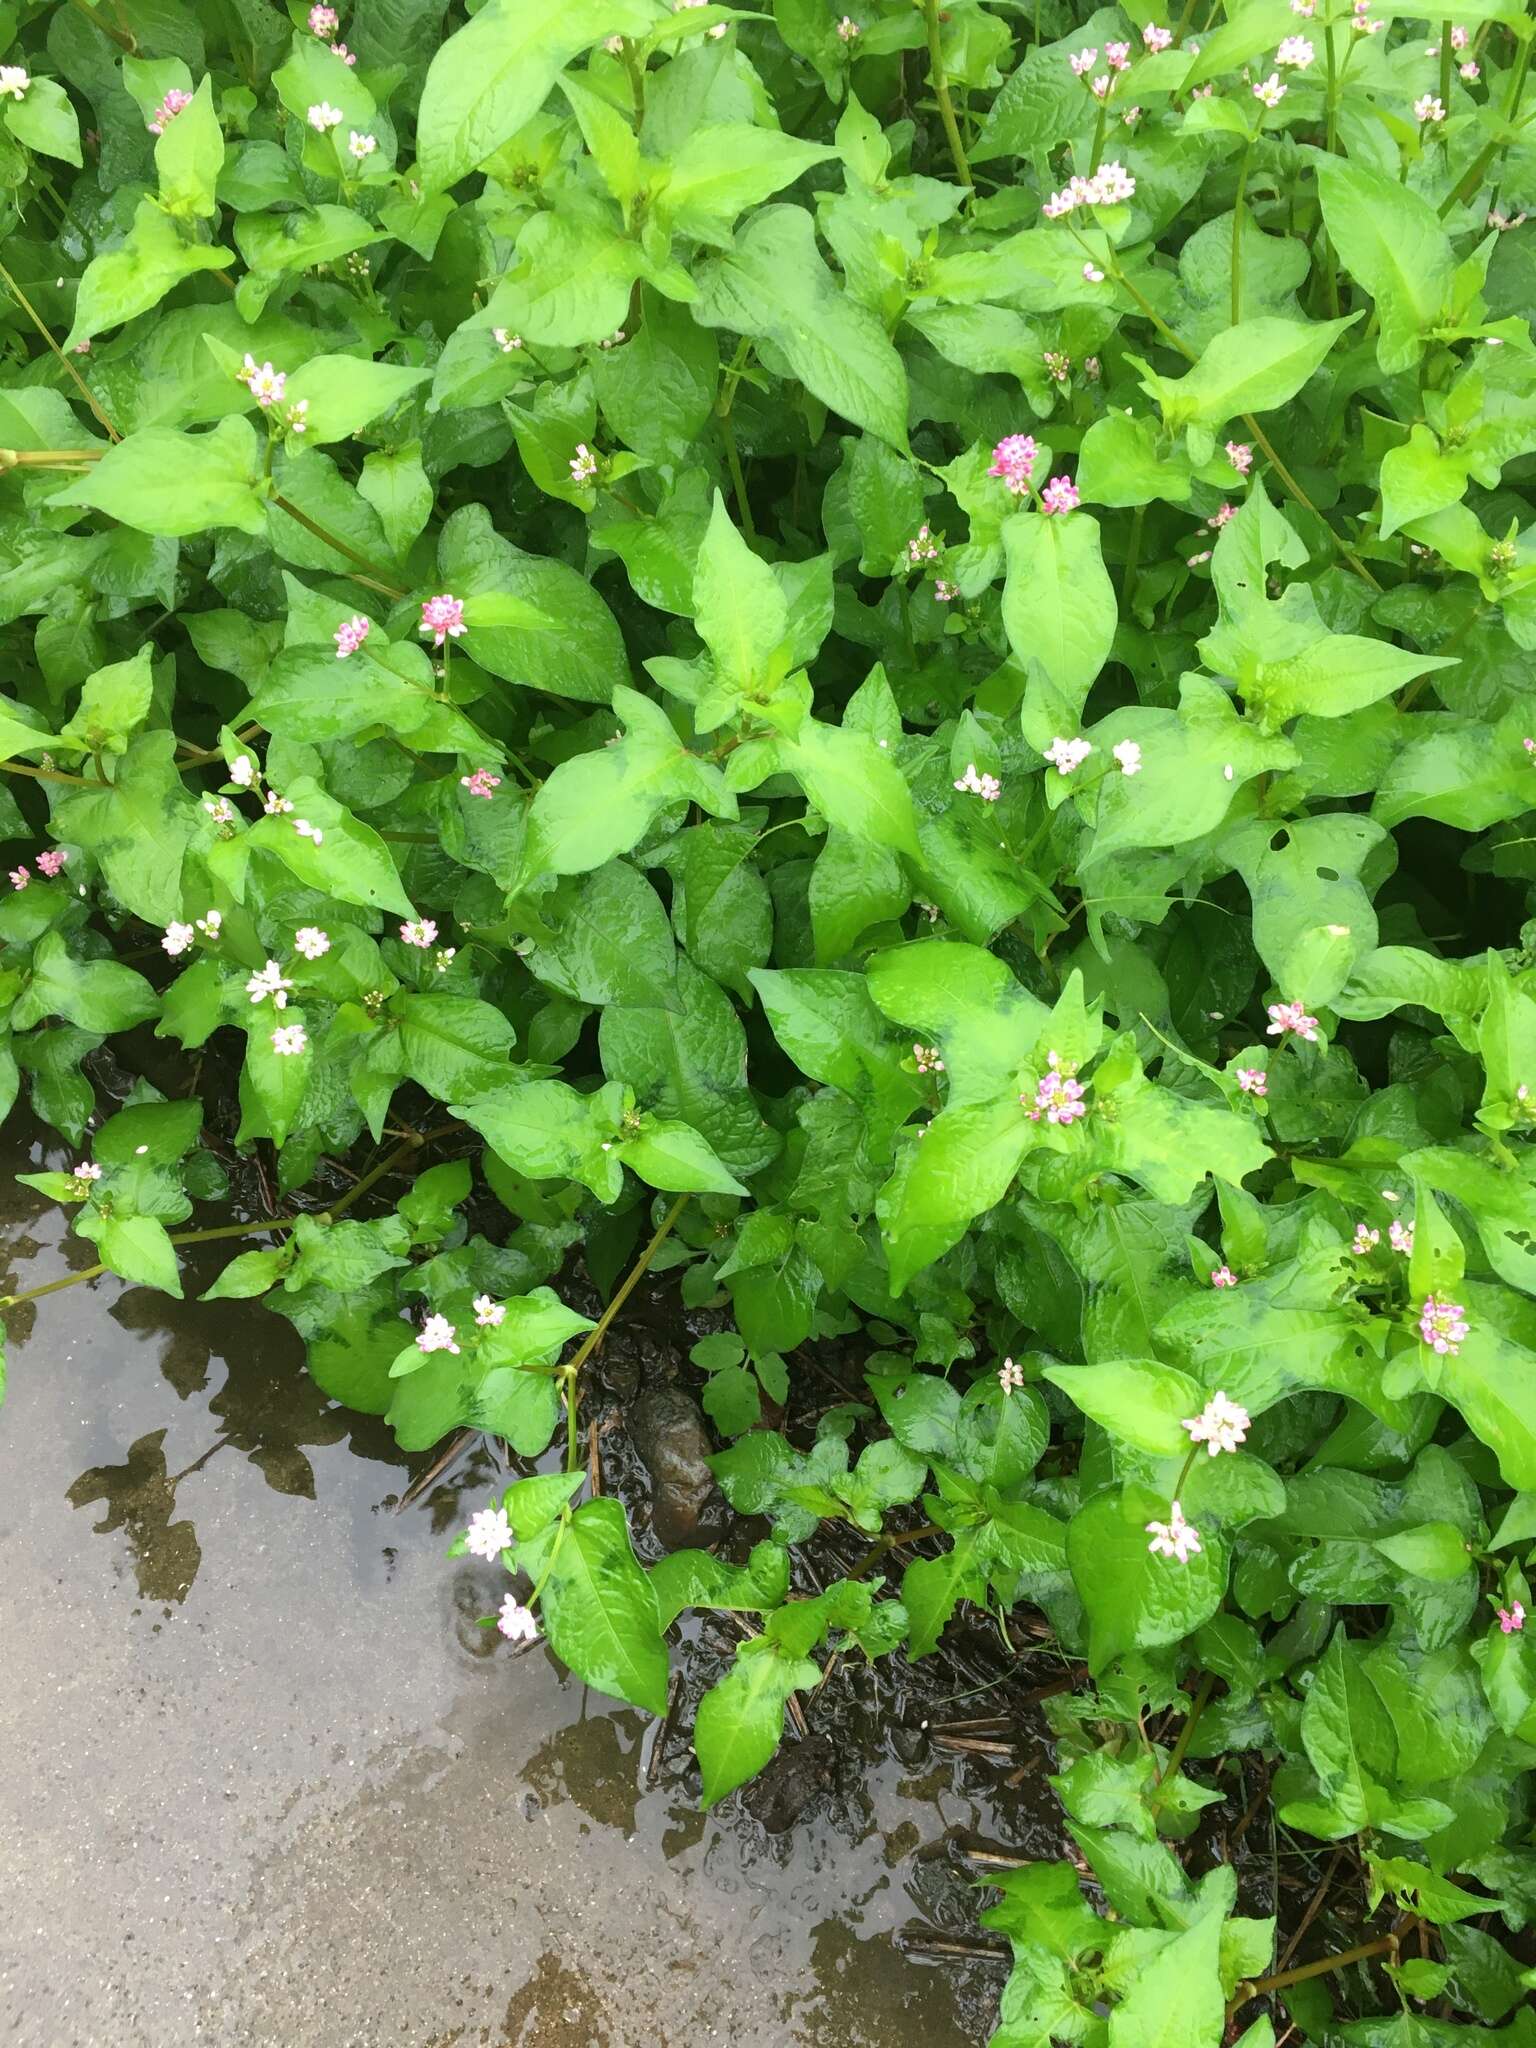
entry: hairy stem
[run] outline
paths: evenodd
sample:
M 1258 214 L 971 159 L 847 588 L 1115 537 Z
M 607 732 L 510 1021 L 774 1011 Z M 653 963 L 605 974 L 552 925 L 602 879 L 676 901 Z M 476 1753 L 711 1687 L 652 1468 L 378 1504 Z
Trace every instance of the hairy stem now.
M 1306 1980 L 1340 1970 L 1355 1962 L 1396 1951 L 1400 1945 L 1401 1936 L 1395 1932 L 1326 1958 L 1241 1984 L 1228 2008 L 1229 2015 L 1257 1996 Z
M 352 579 L 395 600 L 403 598 L 407 593 L 386 580 L 380 568 L 350 544 L 321 525 L 280 493 L 273 493 L 270 502 L 285 512 L 310 533 L 367 572 Z

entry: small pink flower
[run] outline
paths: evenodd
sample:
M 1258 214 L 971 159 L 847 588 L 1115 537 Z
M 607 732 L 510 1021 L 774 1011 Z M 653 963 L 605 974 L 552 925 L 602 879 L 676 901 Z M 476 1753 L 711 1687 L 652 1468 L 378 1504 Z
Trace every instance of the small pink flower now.
M 1450 41 L 1452 49 L 1458 51 L 1466 48 L 1469 40 L 1469 33 L 1465 25 L 1453 24 L 1450 34 Z
M 286 373 L 276 371 L 271 361 L 258 365 L 252 355 L 247 351 L 241 370 L 236 373 L 239 380 L 246 384 L 262 409 L 266 410 L 283 399 L 286 383 Z
M 935 600 L 941 603 L 951 603 L 960 596 L 959 587 L 946 579 L 938 578 L 932 588 Z
M 357 56 L 351 52 L 345 44 L 338 42 L 333 46 L 334 54 L 350 67 L 355 68 L 357 63 Z
M 1201 1553 L 1202 1546 L 1196 1528 L 1185 1520 L 1180 1502 L 1175 1499 L 1171 1504 L 1169 1522 L 1150 1521 L 1144 1527 L 1152 1539 L 1148 1546 L 1149 1552 L 1184 1563 L 1192 1555 Z
M 1130 128 L 1134 129 L 1141 117 L 1143 111 L 1139 105 L 1132 105 L 1124 110 L 1121 116 L 1123 124 Z
M 192 946 L 195 940 L 195 931 L 192 924 L 173 920 L 167 927 L 160 943 L 164 951 L 171 957 L 178 957 Z
M 1445 121 L 1446 115 L 1444 106 L 1438 96 L 1426 93 L 1413 103 L 1413 111 L 1416 118 L 1421 124 L 1434 124 Z
M 1063 776 L 1072 774 L 1088 757 L 1093 751 L 1092 743 L 1081 737 L 1067 738 L 1056 736 L 1045 751 L 1045 757 Z
M 438 928 L 432 919 L 424 919 L 400 924 L 400 937 L 405 944 L 423 950 L 429 950 L 436 940 Z
M 525 1641 L 531 1643 L 538 1639 L 537 1622 L 531 1610 L 519 1603 L 514 1594 L 508 1594 L 504 1598 L 498 1614 L 497 1625 L 500 1632 L 511 1641 Z M 723 28 L 723 24 L 709 32 L 716 37 Z
M 1090 90 L 1095 98 L 1100 101 L 1106 100 L 1109 95 L 1112 81 L 1110 74 L 1102 74 L 1093 78 L 1090 83 Z
M 1250 1415 L 1242 1406 L 1229 1400 L 1223 1392 L 1217 1391 L 1210 1398 L 1198 1417 L 1184 1419 L 1181 1425 L 1189 1434 L 1193 1443 L 1205 1442 L 1210 1458 L 1224 1452 L 1237 1453 L 1250 1427 Z
M 837 23 L 836 32 L 840 40 L 846 43 L 850 43 L 862 33 L 858 24 L 850 17 L 845 14 Z
M 171 88 L 166 93 L 148 126 L 148 131 L 157 136 L 164 134 L 166 126 L 192 103 L 193 94 L 177 88 Z
M 599 459 L 586 443 L 578 443 L 569 464 L 572 481 L 578 485 L 587 483 L 598 474 Z
M 294 819 L 294 830 L 300 837 L 308 840 L 317 847 L 323 843 L 323 829 L 316 826 L 306 819 Z
M 1009 491 L 1015 495 L 1023 495 L 1027 492 L 1038 453 L 1037 443 L 1031 435 L 1013 434 L 1006 437 L 994 446 L 992 462 L 986 474 L 1003 479 Z
M 1394 1220 L 1389 1226 L 1388 1237 L 1391 1248 L 1403 1256 L 1411 1256 L 1414 1248 L 1415 1226 L 1413 1222 L 1404 1223 Z
M 460 778 L 461 785 L 473 797 L 491 800 L 496 789 L 501 786 L 501 778 L 493 774 L 489 769 L 482 768 Z
M 1308 1042 L 1318 1042 L 1318 1019 L 1305 1013 L 1302 1004 L 1295 1002 L 1268 1005 L 1268 1014 L 1271 1020 L 1267 1035 L 1283 1035 L 1291 1033 Z
M 460 1349 L 455 1340 L 455 1328 L 443 1315 L 435 1314 L 428 1317 L 420 1333 L 415 1340 L 417 1347 L 425 1353 L 444 1351 L 457 1355 Z
M 1462 63 L 1458 68 L 1458 75 L 1466 82 L 1474 82 L 1480 77 L 1480 66 L 1474 61 L 1469 60 Z
M 1239 1283 L 1237 1277 L 1228 1266 L 1222 1265 L 1215 1269 L 1211 1276 L 1211 1286 L 1218 1289 L 1234 1287 Z
M 331 940 L 323 929 L 315 927 L 304 927 L 296 930 L 294 940 L 295 949 L 305 958 L 312 961 L 317 960 L 330 950 Z
M 1069 512 L 1077 509 L 1080 503 L 1080 496 L 1074 482 L 1065 475 L 1050 479 L 1041 492 L 1041 510 L 1045 515 Z
M 339 16 L 336 10 L 328 5 L 316 4 L 309 9 L 308 25 L 312 34 L 328 43 L 333 40 L 339 26 Z
M 31 878 L 30 871 L 25 865 L 21 865 L 9 872 L 9 879 L 14 889 L 18 891 L 23 890 L 28 886 Z
M 476 1324 L 481 1327 L 499 1327 L 505 1318 L 506 1308 L 488 1295 L 482 1294 L 475 1297 L 473 1304 Z
M 909 566 L 916 566 L 925 561 L 937 559 L 940 549 L 928 526 L 925 522 L 920 526 L 916 535 L 908 541 L 906 551 Z
M 103 1168 L 98 1164 L 91 1162 L 81 1162 L 74 1168 L 73 1177 L 78 1181 L 89 1185 L 102 1180 Z
M 957 791 L 976 794 L 987 802 L 997 802 L 1001 794 L 1001 785 L 999 779 L 989 774 L 979 773 L 975 763 L 970 762 L 963 776 L 955 780 L 953 786 Z
M 1053 381 L 1064 384 L 1069 378 L 1071 369 L 1071 358 L 1062 351 L 1044 351 L 1042 360 L 1046 371 Z
M 1264 1069 L 1244 1067 L 1235 1069 L 1236 1078 L 1241 1092 L 1262 1099 L 1267 1096 L 1267 1075 Z
M 1526 1611 L 1519 1600 L 1515 1599 L 1508 1610 L 1500 1606 L 1496 1611 L 1501 1634 L 1507 1635 L 1523 1631 L 1526 1615 Z
M 1047 1055 L 1048 1070 L 1037 1085 L 1033 1106 L 1029 1105 L 1028 1097 L 1021 1095 L 1020 1100 L 1026 1106 L 1030 1120 L 1039 1121 L 1042 1115 L 1049 1124 L 1068 1127 L 1088 1114 L 1084 1087 L 1076 1078 L 1076 1062 L 1066 1061 L 1053 1049 Z
M 278 1056 L 296 1056 L 305 1053 L 308 1044 L 307 1035 L 303 1026 L 296 1024 L 278 1027 L 272 1032 L 271 1043 L 274 1054 Z
M 1173 39 L 1172 32 L 1164 27 L 1148 23 L 1143 30 L 1143 41 L 1147 49 L 1155 54 L 1167 49 L 1172 43 Z
M 1419 1315 L 1419 1331 L 1422 1341 L 1439 1355 L 1458 1355 L 1460 1341 L 1469 1335 L 1464 1309 L 1459 1305 L 1431 1294 L 1426 1298 Z
M 340 125 L 344 117 L 342 111 L 325 101 L 309 106 L 306 117 L 309 124 L 317 133 L 323 135 Z
M 1084 77 L 1090 73 L 1098 58 L 1098 51 L 1097 47 L 1083 49 L 1069 57 L 1070 67 L 1075 76 Z
M 1006 1398 L 1014 1389 L 1022 1387 L 1025 1383 L 1023 1369 L 1010 1358 L 1006 1357 L 998 1371 L 998 1380 L 1003 1394 Z
M 1225 453 L 1233 468 L 1242 476 L 1248 476 L 1253 462 L 1253 453 L 1251 445 L 1230 441 L 1225 446 Z
M 514 1541 L 510 1520 L 503 1508 L 481 1510 L 470 1518 L 465 1537 L 465 1547 L 470 1554 L 492 1562 L 496 1561 L 504 1550 L 510 1547 Z
M 422 604 L 420 630 L 423 637 L 431 637 L 435 647 L 441 648 L 449 638 L 461 636 L 467 629 L 463 621 L 463 601 L 445 593 L 428 598 Z
M 1350 1248 L 1352 1253 L 1357 1256 L 1368 1256 L 1379 1243 L 1381 1234 L 1379 1230 L 1368 1226 L 1363 1220 L 1356 1224 Z
M 1129 66 L 1131 46 L 1128 42 L 1107 42 L 1105 49 L 1106 60 L 1115 72 L 1123 71 Z
M 67 849 L 54 848 L 41 851 L 36 857 L 36 864 L 40 872 L 49 879 L 56 878 L 68 862 L 69 854 Z
M 338 659 L 348 658 L 363 645 L 371 631 L 371 622 L 365 615 L 355 614 L 338 626 L 334 635 Z
M 1275 63 L 1281 67 L 1305 70 L 1313 63 L 1315 55 L 1314 46 L 1306 37 L 1296 35 L 1283 38 L 1277 49 Z
M 9 97 L 17 102 L 22 101 L 30 87 L 30 76 L 23 66 L 0 65 L 0 97 Z
M 1205 524 L 1210 531 L 1219 531 L 1237 515 L 1237 507 L 1229 502 L 1224 502 Z
M 1268 78 L 1253 85 L 1252 90 L 1253 96 L 1269 109 L 1276 109 L 1289 89 L 1279 78 L 1278 73 L 1272 72 Z
M 1104 271 L 1090 261 L 1084 263 L 1082 273 L 1084 280 L 1094 284 L 1103 283 L 1105 276 Z
M 945 1063 L 937 1047 L 928 1047 L 917 1041 L 913 1046 L 913 1058 L 919 1075 L 945 1071 Z
M 348 149 L 350 154 L 359 164 L 375 153 L 378 147 L 377 138 L 370 134 L 352 130 L 349 133 Z

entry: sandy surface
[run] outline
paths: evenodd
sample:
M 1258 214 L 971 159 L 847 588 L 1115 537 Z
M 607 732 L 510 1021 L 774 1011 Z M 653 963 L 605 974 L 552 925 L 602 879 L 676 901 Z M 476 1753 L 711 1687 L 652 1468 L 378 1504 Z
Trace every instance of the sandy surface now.
M 542 1649 L 521 1655 L 477 1627 L 501 1575 L 444 1553 L 448 1538 L 422 1510 L 393 1514 L 404 1471 L 383 1428 L 331 1409 L 301 1374 L 299 1345 L 285 1325 L 241 1303 L 178 1304 L 107 1279 L 12 1313 L 10 1394 L 0 1425 L 0 2040 L 18 2047 L 448 2048 L 448 2044 L 518 2044 L 518 2048 L 675 2048 L 726 2040 L 736 2048 L 961 2048 L 985 2033 L 958 2009 L 952 1976 L 901 1956 L 889 1932 L 919 1916 L 923 1866 L 912 1851 L 977 1815 L 944 1770 L 918 1781 L 893 1760 L 870 1776 L 859 1810 L 771 1841 L 741 1812 L 699 1815 L 676 1780 L 641 1795 L 653 1725 L 564 1679 Z M 86 1263 L 86 1246 L 62 1247 L 60 1216 L 4 1185 L 0 1221 L 12 1292 Z

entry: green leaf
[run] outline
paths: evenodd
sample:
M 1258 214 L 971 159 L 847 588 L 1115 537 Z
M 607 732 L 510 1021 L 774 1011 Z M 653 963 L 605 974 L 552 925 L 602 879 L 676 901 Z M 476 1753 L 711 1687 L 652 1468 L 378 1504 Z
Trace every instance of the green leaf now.
M 917 857 L 918 848 L 912 802 L 905 780 L 895 762 L 867 734 L 846 726 L 835 727 L 807 717 L 794 738 L 779 741 L 780 759 L 800 782 L 810 803 L 833 825 L 863 841 Z
M 236 261 L 232 250 L 187 239 L 155 200 L 147 197 L 140 201 L 130 231 L 121 246 L 95 257 L 87 267 L 77 290 L 74 323 L 63 347 L 71 349 L 155 306 L 181 281 L 200 272 L 227 268 Z
M 146 647 L 129 659 L 98 670 L 85 680 L 78 706 L 60 736 L 72 740 L 82 749 L 101 750 L 117 755 L 125 754 L 130 736 L 149 714 L 153 685 L 150 649 Z
M 413 918 L 415 911 L 401 884 L 398 871 L 382 838 L 306 776 L 293 777 L 284 793 L 292 805 L 292 813 L 261 818 L 249 831 L 246 843 L 269 850 L 305 885 L 348 902 Z M 300 821 L 318 829 L 319 837 L 297 831 Z
M 1160 1457 L 1185 1456 L 1191 1441 L 1181 1426 L 1185 1418 L 1197 1416 L 1205 1403 L 1204 1390 L 1186 1375 L 1152 1360 L 1130 1360 L 1081 1366 L 1048 1366 L 1043 1377 L 1064 1390 L 1083 1413 L 1128 1443 Z
M 1382 373 L 1392 375 L 1411 367 L 1421 356 L 1428 331 L 1439 321 L 1451 286 L 1454 261 L 1448 237 L 1432 204 L 1397 178 L 1363 165 L 1330 158 L 1318 166 L 1317 181 L 1326 230 L 1341 262 L 1373 298 L 1379 323 L 1377 354 Z
M 288 1253 L 282 1249 L 241 1253 L 229 1262 L 213 1284 L 199 1298 L 203 1300 L 248 1299 L 265 1294 L 280 1280 L 288 1262 Z
M 1243 321 L 1215 336 L 1191 371 L 1176 380 L 1149 372 L 1143 384 L 1160 404 L 1166 424 L 1175 430 L 1192 425 L 1216 430 L 1237 414 L 1269 411 L 1290 401 L 1319 367 L 1340 335 L 1361 316 L 1357 314 L 1338 320 L 1314 323 L 1269 316 Z
M 63 161 L 79 169 L 82 163 L 78 120 L 73 105 L 61 85 L 54 79 L 34 76 L 20 101 L 8 100 L 5 109 L 5 122 L 12 136 L 31 150 Z
M 478 14 L 439 47 L 428 70 L 418 116 L 418 174 L 428 191 L 445 190 L 489 157 L 537 112 L 566 61 L 613 33 L 642 34 L 652 15 L 639 0 L 489 0 Z
M 1118 622 L 1115 593 L 1103 564 L 1098 521 L 1086 513 L 1050 516 L 1026 512 L 1007 519 L 1001 529 L 1007 568 L 1003 597 L 1003 624 L 1016 659 L 1025 669 L 1037 662 L 1053 693 L 1045 702 L 1026 697 L 1025 736 L 1043 750 L 1058 733 L 1070 738 L 1090 687 L 1108 656 Z
M 1402 1570 L 1433 1581 L 1448 1582 L 1463 1578 L 1473 1567 L 1473 1560 L 1468 1543 L 1460 1530 L 1447 1522 L 1427 1522 L 1376 1540 L 1374 1547 Z
M 259 488 L 259 451 L 254 429 L 242 418 L 228 418 L 208 433 L 196 435 L 145 427 L 112 446 L 86 475 L 53 496 L 52 504 L 98 510 L 143 533 L 176 536 L 195 534 L 211 527 L 232 527 L 253 536 L 264 532 L 266 516 Z
M 811 216 L 799 207 L 779 205 L 762 208 L 741 230 L 731 254 L 702 267 L 695 316 L 700 322 L 764 342 L 818 399 L 839 415 L 905 451 L 907 446 L 907 386 L 901 360 L 877 317 L 836 286 L 817 249 Z
M 78 1233 L 95 1241 L 101 1264 L 132 1284 L 146 1285 L 180 1300 L 183 1294 L 174 1250 L 164 1225 L 153 1217 L 141 1215 L 121 1217 L 106 1215 L 88 1208 L 75 1219 Z
M 1134 1974 L 1122 2002 L 1111 2011 L 1108 2036 L 1109 2048 L 1218 2048 L 1224 2037 L 1226 2017 L 1223 1986 L 1218 1966 L 1223 1916 L 1213 1910 L 1164 1943 Z
M 62 934 L 50 930 L 39 940 L 33 955 L 30 978 L 16 1001 L 11 1020 L 16 1029 L 24 1029 L 50 1016 L 59 1016 L 87 1030 L 106 1034 L 126 1030 L 158 1014 L 159 1000 L 150 984 L 137 972 L 112 960 L 74 958 L 69 952 Z
M 430 372 L 343 355 L 322 355 L 313 357 L 289 376 L 284 406 L 306 404 L 305 428 L 306 446 L 350 438 L 401 401 L 429 378 Z
M 723 1165 L 705 1139 L 687 1125 L 676 1120 L 650 1119 L 639 1133 L 616 1146 L 616 1155 L 650 1186 L 669 1191 L 746 1195 L 747 1191 Z
M 164 129 L 154 144 L 161 205 L 172 218 L 211 219 L 217 212 L 215 190 L 225 155 L 224 139 L 213 104 L 213 79 L 206 75 L 199 83 L 190 102 Z
M 525 342 L 539 348 L 577 346 L 610 336 L 626 317 L 631 290 L 644 262 L 640 248 L 605 220 L 538 212 L 528 222 L 518 240 L 516 264 L 498 286 L 487 307 L 486 319 L 523 337 Z
M 1216 1612 L 1226 1587 L 1226 1560 L 1218 1541 L 1206 1533 L 1202 1550 L 1181 1562 L 1149 1552 L 1148 1522 L 1169 1522 L 1169 1501 L 1145 1486 L 1128 1485 L 1093 1495 L 1073 1517 L 1067 1529 L 1067 1555 L 1077 1593 L 1089 1615 L 1089 1667 L 1097 1674 L 1128 1649 L 1169 1646 L 1198 1628 Z
M 716 683 L 746 694 L 781 679 L 788 664 L 774 664 L 771 659 L 787 635 L 789 615 L 787 599 L 771 569 L 748 547 L 729 518 L 721 494 L 717 491 L 694 573 L 692 593 L 697 630 L 714 658 Z
M 562 1542 L 556 1536 L 539 1539 L 549 1546 L 547 1573 L 542 1582 L 540 1613 L 551 1648 L 580 1678 L 599 1691 L 660 1716 L 666 1711 L 668 1660 L 659 1627 L 654 1593 L 632 1552 L 623 1508 L 614 1499 L 601 1498 L 587 1502 L 572 1514 Z
M 697 1712 L 694 1741 L 703 1776 L 702 1807 L 708 1809 L 756 1774 L 768 1763 L 782 1740 L 786 1703 L 794 1692 L 814 1687 L 822 1677 L 819 1666 L 809 1659 L 786 1654 L 777 1644 L 760 1639 L 740 1646 L 730 1672 L 704 1695 Z

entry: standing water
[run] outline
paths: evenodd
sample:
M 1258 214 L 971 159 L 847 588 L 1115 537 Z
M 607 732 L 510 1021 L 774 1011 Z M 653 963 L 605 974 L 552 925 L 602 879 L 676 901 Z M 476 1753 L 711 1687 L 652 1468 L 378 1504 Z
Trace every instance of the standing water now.
M 925 1845 L 990 1820 L 942 1762 L 911 1771 L 890 1754 L 858 1768 L 856 1792 L 772 1838 L 733 1801 L 706 1817 L 684 1778 L 684 1739 L 646 1790 L 653 1722 L 586 1692 L 539 1647 L 521 1655 L 475 1622 L 499 1596 L 494 1569 L 445 1555 L 451 1532 L 485 1496 L 488 1467 L 470 1467 L 404 1515 L 393 1512 L 411 1472 L 383 1425 L 334 1407 L 305 1376 L 299 1340 L 283 1321 L 243 1302 L 179 1302 L 105 1277 L 12 1312 L 11 1385 L 0 1419 L 0 1900 L 0 2039 L 19 2048 L 179 2048 L 188 2043 L 293 2048 L 691 2048 L 698 2043 L 814 2048 L 957 2048 L 984 2039 L 995 1981 L 923 1965 L 900 1952 L 893 1931 L 935 1911 Z M 8 1175 L 55 1159 L 17 1139 L 0 1193 L 7 1292 L 34 1286 L 87 1263 L 91 1247 L 66 1238 L 63 1217 Z M 960 1925 L 951 1885 L 944 1924 Z

